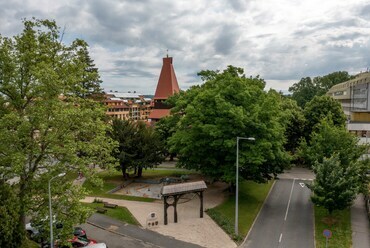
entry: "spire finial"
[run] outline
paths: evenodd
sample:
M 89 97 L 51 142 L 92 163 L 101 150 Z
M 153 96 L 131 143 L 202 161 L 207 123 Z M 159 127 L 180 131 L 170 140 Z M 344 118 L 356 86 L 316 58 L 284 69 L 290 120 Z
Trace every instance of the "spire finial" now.
M 167 56 L 166 54 L 167 58 L 169 57 L 168 54 L 168 48 L 167 50 Z

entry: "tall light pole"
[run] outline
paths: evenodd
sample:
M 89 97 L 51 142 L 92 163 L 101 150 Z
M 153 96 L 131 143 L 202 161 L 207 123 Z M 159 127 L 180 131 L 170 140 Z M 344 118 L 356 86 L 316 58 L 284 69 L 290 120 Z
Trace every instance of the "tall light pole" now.
M 52 215 L 51 198 L 51 181 L 56 178 L 64 176 L 67 173 L 61 173 L 56 176 L 51 178 L 48 182 L 48 186 L 49 204 L 49 209 L 50 231 L 50 247 L 52 248 L 54 247 L 53 238 L 53 224 Z
M 239 173 L 239 140 L 248 140 L 253 141 L 256 139 L 253 137 L 247 137 L 249 138 L 241 137 L 237 137 L 237 141 L 236 158 L 236 194 L 235 211 L 235 234 L 238 235 L 238 199 L 239 193 L 238 195 L 239 189 L 238 181 Z

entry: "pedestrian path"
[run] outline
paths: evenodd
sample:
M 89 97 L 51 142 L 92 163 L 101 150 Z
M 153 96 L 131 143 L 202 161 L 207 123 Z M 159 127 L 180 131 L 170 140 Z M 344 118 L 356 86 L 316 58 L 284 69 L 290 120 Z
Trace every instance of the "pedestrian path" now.
M 367 215 L 365 206 L 364 201 L 364 197 L 362 194 L 358 195 L 352 207 L 351 208 L 351 218 L 352 234 L 352 238 L 353 248 L 369 248 L 370 246 L 370 233 L 369 220 Z

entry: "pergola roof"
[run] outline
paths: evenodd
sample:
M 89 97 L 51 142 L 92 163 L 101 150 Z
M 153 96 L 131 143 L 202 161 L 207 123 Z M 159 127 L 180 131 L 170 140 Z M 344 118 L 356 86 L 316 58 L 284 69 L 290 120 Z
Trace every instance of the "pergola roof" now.
M 204 181 L 198 181 L 196 182 L 191 182 L 178 184 L 170 185 L 163 186 L 162 191 L 161 189 L 161 194 L 164 196 L 176 195 L 180 194 L 196 192 L 204 191 L 207 187 Z

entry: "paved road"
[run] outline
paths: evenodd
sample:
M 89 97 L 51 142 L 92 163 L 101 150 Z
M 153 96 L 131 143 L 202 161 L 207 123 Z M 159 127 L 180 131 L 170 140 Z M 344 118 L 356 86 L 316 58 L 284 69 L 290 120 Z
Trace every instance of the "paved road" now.
M 310 200 L 310 190 L 303 184 L 308 181 L 297 179 L 282 179 L 276 181 L 274 186 L 267 199 L 247 238 L 241 247 L 248 248 L 271 248 L 275 247 L 282 248 L 314 248 L 314 233 L 313 206 Z
M 130 248 L 135 248 L 139 247 L 148 248 L 156 248 L 160 247 L 153 244 L 152 244 L 126 236 L 118 235 L 109 231 L 99 228 L 89 224 L 84 224 L 80 226 L 87 232 L 88 236 L 95 239 L 99 242 L 103 242 L 106 243 L 107 247 L 112 248 L 123 248 L 121 247 Z
M 98 241 L 105 242 L 109 248 L 119 248 L 126 247 L 130 248 L 143 247 L 170 248 L 174 247 L 179 248 L 200 248 L 200 246 L 190 243 L 174 239 L 174 238 L 160 234 L 151 230 L 145 229 L 116 220 L 104 215 L 98 214 L 94 214 L 88 219 L 87 224 L 82 225 L 86 230 L 88 236 Z

